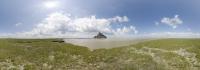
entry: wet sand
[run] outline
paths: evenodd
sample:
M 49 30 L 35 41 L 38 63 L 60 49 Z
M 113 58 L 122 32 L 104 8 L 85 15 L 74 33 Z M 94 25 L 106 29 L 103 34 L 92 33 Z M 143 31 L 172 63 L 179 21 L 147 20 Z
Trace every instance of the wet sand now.
M 63 40 L 67 43 L 75 44 L 73 45 L 85 46 L 91 49 L 95 49 L 106 48 L 107 49 L 117 47 L 129 46 L 130 45 L 135 44 L 142 41 L 151 40 L 149 39 L 65 39 Z

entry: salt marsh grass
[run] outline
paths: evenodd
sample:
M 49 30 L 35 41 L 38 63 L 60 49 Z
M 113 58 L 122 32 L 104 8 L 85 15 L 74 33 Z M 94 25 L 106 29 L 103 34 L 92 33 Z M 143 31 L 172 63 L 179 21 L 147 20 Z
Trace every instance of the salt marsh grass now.
M 125 46 L 106 49 L 105 48 L 97 49 L 90 50 L 89 48 L 81 46 L 78 46 L 68 43 L 61 42 L 60 39 L 0 39 L 0 70 L 200 70 L 200 39 L 162 39 L 156 40 L 144 41 L 130 45 Z

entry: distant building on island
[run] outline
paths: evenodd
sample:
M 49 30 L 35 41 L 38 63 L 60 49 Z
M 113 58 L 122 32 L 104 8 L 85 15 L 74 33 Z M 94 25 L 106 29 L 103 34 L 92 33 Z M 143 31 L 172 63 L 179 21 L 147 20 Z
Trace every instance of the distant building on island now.
M 99 32 L 96 36 L 93 37 L 96 39 L 106 39 L 107 38 L 103 33 Z

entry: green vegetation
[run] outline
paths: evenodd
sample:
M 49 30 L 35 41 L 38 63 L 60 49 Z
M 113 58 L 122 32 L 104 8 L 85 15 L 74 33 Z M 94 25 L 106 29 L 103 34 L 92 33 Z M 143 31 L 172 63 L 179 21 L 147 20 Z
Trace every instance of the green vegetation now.
M 0 39 L 0 70 L 200 70 L 200 39 L 166 39 L 147 41 L 132 45 L 128 46 L 110 49 L 100 49 L 92 50 L 92 51 L 86 47 L 77 46 L 72 44 L 64 43 L 58 39 Z

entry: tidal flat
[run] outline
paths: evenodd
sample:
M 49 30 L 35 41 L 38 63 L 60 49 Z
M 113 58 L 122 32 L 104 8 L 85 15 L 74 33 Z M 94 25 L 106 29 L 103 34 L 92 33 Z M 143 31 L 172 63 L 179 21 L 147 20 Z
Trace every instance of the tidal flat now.
M 70 43 L 75 45 L 88 47 L 88 48 L 92 50 L 97 49 L 107 49 L 119 47 L 127 46 L 138 43 L 143 41 L 152 40 L 154 39 L 148 39 L 144 38 L 146 39 L 142 39 L 130 38 L 131 39 L 127 38 L 115 38 L 101 39 L 86 38 L 84 39 L 85 38 L 81 39 L 79 39 L 73 38 L 75 39 L 71 38 L 73 39 L 65 39 L 63 40 L 67 43 Z
M 86 47 L 80 45 L 78 46 L 74 44 L 64 42 L 60 39 L 0 39 L 0 70 L 200 70 L 200 39 L 190 39 L 172 38 L 167 39 L 160 39 L 141 41 L 136 43 L 134 42 L 128 45 L 124 45 L 121 47 L 115 47 L 105 48 L 103 47 L 90 50 L 90 48 Z M 110 43 L 112 47 L 113 43 Z M 98 44 L 95 45 L 98 46 Z M 131 42 L 133 41 L 128 41 Z

